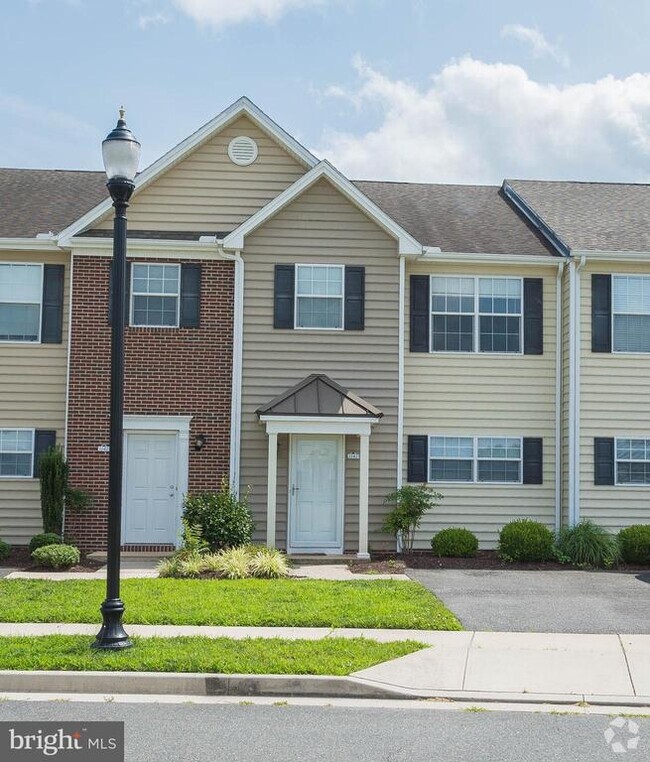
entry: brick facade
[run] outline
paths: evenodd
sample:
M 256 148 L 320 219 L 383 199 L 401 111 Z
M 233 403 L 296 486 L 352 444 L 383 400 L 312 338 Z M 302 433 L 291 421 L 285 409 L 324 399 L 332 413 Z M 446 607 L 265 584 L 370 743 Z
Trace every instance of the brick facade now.
M 232 262 L 202 260 L 200 328 L 127 328 L 125 342 L 125 415 L 191 415 L 189 469 L 189 491 L 217 488 L 229 472 L 230 418 L 232 371 L 234 266 Z M 108 301 L 110 258 L 77 255 L 74 259 L 73 279 L 68 426 L 68 453 L 72 486 L 89 492 L 93 504 L 82 511 L 67 513 L 64 534 L 84 551 L 105 549 L 107 507 L 108 453 L 98 452 L 98 446 L 109 443 L 110 326 L 108 322 Z M 193 449 L 193 437 L 198 434 L 206 435 L 206 445 L 200 452 Z M 171 259 L 155 260 L 147 258 L 146 262 L 177 263 Z

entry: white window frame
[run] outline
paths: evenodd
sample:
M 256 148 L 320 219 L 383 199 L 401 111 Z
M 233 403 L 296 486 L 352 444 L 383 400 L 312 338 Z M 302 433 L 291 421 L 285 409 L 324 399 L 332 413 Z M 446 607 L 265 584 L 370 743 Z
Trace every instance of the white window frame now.
M 135 328 L 179 329 L 180 325 L 181 280 L 182 271 L 181 265 L 176 263 L 156 262 L 134 262 L 131 263 L 130 273 L 129 326 Z M 153 266 L 176 267 L 178 271 L 178 291 L 175 296 L 177 301 L 176 308 L 176 320 L 174 325 L 146 324 L 134 324 L 133 320 L 135 296 L 171 297 L 174 294 L 164 293 L 151 293 L 135 292 L 133 285 L 135 273 L 135 266 Z
M 307 331 L 344 331 L 345 327 L 345 265 L 324 263 L 297 263 L 294 267 L 294 330 Z M 312 298 L 339 299 L 341 303 L 341 326 L 333 328 L 327 327 L 311 327 L 298 325 L 298 297 L 303 298 Z M 298 295 L 298 271 L 300 267 L 324 267 L 332 269 L 337 268 L 341 270 L 342 275 L 341 284 L 342 282 L 341 296 L 321 295 Z
M 617 454 L 619 441 L 626 440 L 642 439 L 647 442 L 650 441 L 650 436 L 637 436 L 629 435 L 629 436 L 614 437 L 614 486 L 626 488 L 650 489 L 650 482 L 646 483 L 622 482 L 619 479 L 619 470 L 618 466 L 619 462 L 630 463 L 649 463 L 650 459 L 645 460 L 635 460 L 619 459 Z
M 35 429 L 19 427 L 1 427 L 0 432 L 5 431 L 28 432 L 31 434 L 31 457 L 29 473 L 28 475 L 0 475 L 0 480 L 18 480 L 33 479 L 34 467 L 35 432 Z M 0 454 L 25 454 L 24 451 L 11 451 L 1 450 Z
M 611 278 L 610 292 L 611 306 L 610 337 L 612 353 L 627 355 L 650 356 L 650 351 L 636 351 L 624 349 L 616 349 L 615 344 L 614 324 L 616 315 L 633 315 L 638 316 L 650 315 L 650 313 L 630 312 L 619 312 L 614 310 L 614 280 L 617 278 L 640 278 L 650 280 L 650 275 L 646 274 L 632 273 L 612 273 Z M 625 486 L 642 486 L 640 485 L 622 485 Z
M 39 302 L 28 302 L 16 300 L 1 301 L 2 304 L 39 304 L 38 337 L 35 341 L 24 340 L 0 339 L 0 343 L 5 344 L 21 344 L 32 345 L 41 343 L 42 324 L 43 292 L 44 264 L 36 262 L 9 262 L 1 261 L 0 265 L 39 267 L 40 271 L 40 297 Z
M 434 485 L 439 484 L 457 485 L 464 486 L 470 485 L 489 486 L 519 486 L 523 484 L 523 436 L 506 434 L 506 435 L 483 434 L 479 436 L 472 436 L 460 434 L 450 434 L 434 433 L 427 436 L 427 482 Z M 472 474 L 472 480 L 447 480 L 431 481 L 431 467 L 431 460 L 469 460 L 469 458 L 453 458 L 443 457 L 432 458 L 430 454 L 431 439 L 436 437 L 441 438 L 461 438 L 473 440 Z M 519 481 L 478 481 L 478 464 L 479 460 L 484 461 L 490 460 L 520 462 Z M 494 439 L 517 439 L 520 443 L 520 456 L 519 460 L 512 458 L 478 458 L 478 439 Z
M 474 276 L 458 274 L 436 273 L 430 275 L 429 302 L 429 353 L 437 355 L 449 355 L 453 356 L 474 354 L 486 356 L 520 356 L 524 354 L 524 301 L 523 284 L 524 278 L 520 276 L 506 276 L 492 275 Z M 518 352 L 493 352 L 480 349 L 480 316 L 507 317 L 516 317 L 516 314 L 489 313 L 479 313 L 479 284 L 480 280 L 512 280 L 520 282 L 521 306 L 519 317 L 519 333 L 520 339 Z M 461 278 L 474 280 L 474 313 L 446 313 L 434 312 L 432 308 L 433 286 L 433 278 Z M 432 318 L 434 314 L 439 315 L 447 314 L 452 315 L 458 314 L 472 317 L 473 330 L 472 351 L 434 350 L 433 343 Z

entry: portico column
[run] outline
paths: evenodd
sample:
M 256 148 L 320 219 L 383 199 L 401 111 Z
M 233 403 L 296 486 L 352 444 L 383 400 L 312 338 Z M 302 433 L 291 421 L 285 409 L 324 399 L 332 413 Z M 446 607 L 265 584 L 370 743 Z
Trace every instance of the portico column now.
M 359 487 L 359 549 L 357 557 L 361 559 L 369 559 L 368 546 L 368 509 L 369 477 L 369 434 L 360 434 Z
M 277 473 L 277 433 L 268 433 L 268 464 L 267 487 L 267 520 L 266 543 L 268 547 L 275 547 L 276 521 L 276 495 Z

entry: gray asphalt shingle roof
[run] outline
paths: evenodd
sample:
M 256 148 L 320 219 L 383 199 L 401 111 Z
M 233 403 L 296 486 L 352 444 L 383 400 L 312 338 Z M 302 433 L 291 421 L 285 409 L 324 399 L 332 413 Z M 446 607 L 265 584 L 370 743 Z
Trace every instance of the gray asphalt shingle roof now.
M 623 251 L 650 251 L 650 185 L 642 184 L 522 180 L 508 180 L 506 181 L 536 214 L 573 250 Z

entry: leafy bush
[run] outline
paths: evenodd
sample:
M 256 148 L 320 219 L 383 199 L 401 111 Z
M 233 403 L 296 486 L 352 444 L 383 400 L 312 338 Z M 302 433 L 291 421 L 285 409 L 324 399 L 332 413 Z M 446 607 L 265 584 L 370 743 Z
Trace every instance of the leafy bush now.
M 45 533 L 61 534 L 63 513 L 65 504 L 74 509 L 82 509 L 90 503 L 90 497 L 83 491 L 71 488 L 68 483 L 69 473 L 69 467 L 60 447 L 56 446 L 48 449 L 41 454 L 38 462 L 40 486 L 42 520 Z
M 545 561 L 553 558 L 554 550 L 554 536 L 550 529 L 541 523 L 530 519 L 517 519 L 506 524 L 501 530 L 497 550 L 499 557 L 508 562 L 523 561 Z
M 475 556 L 479 545 L 478 540 L 474 534 L 469 530 L 465 528 L 450 527 L 442 530 L 435 535 L 431 541 L 431 546 L 433 551 L 437 556 L 446 557 L 471 557 Z
M 57 569 L 70 567 L 78 564 L 80 560 L 80 551 L 74 546 L 63 544 L 53 544 L 37 548 L 31 555 L 34 560 L 41 566 Z
M 650 524 L 643 525 L 642 524 L 632 525 L 621 530 L 618 535 L 618 539 L 623 560 L 627 563 L 632 564 L 650 564 Z
M 62 544 L 62 540 L 60 536 L 54 533 L 45 533 L 41 534 L 38 534 L 31 538 L 29 545 L 30 554 L 34 552 L 38 548 L 50 545 Z
M 429 489 L 426 485 L 406 485 L 386 496 L 385 503 L 395 505 L 386 518 L 383 527 L 383 531 L 390 533 L 401 539 L 402 551 L 407 553 L 412 551 L 415 533 L 424 515 L 438 505 L 442 495 Z
M 616 537 L 610 534 L 603 528 L 588 520 L 584 520 L 572 527 L 565 527 L 560 530 L 556 547 L 559 555 L 562 559 L 579 566 L 600 567 L 609 568 L 620 560 L 620 549 Z
M 187 496 L 185 500 L 183 517 L 187 524 L 201 529 L 201 535 L 212 550 L 218 550 L 240 546 L 249 543 L 254 530 L 254 526 L 246 497 L 239 499 L 231 492 L 228 482 L 224 480 L 218 492 L 205 492 Z
M 8 557 L 11 550 L 11 546 L 3 540 L 0 540 L 0 561 Z

